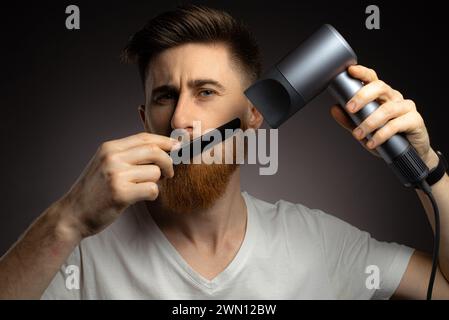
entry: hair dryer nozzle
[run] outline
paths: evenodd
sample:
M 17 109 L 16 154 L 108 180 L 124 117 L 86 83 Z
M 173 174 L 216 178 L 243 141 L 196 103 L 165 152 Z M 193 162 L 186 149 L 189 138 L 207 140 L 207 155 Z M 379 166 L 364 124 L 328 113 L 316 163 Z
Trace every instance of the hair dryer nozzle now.
M 268 74 L 265 75 L 264 79 L 259 80 L 245 91 L 245 94 L 254 105 L 260 110 L 268 124 L 273 128 L 277 128 L 297 110 L 293 107 L 300 108 L 306 104 L 303 99 L 286 80 L 276 67 L 273 67 Z
M 324 25 L 298 47 L 286 56 L 276 65 L 272 68 L 258 81 L 245 91 L 246 96 L 260 111 L 270 126 L 277 128 L 291 116 L 303 107 L 318 94 L 326 88 L 332 79 L 351 65 L 356 64 L 357 58 L 353 50 L 340 34 L 331 25 Z

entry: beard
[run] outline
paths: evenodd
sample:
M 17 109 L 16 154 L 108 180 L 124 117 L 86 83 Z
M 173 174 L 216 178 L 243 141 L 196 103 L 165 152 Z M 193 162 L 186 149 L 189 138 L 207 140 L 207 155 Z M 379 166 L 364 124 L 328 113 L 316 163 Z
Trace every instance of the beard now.
M 156 201 L 160 207 L 175 213 L 183 213 L 190 214 L 194 212 L 209 209 L 225 192 L 231 176 L 235 171 L 239 164 L 179 164 L 174 166 L 174 177 L 170 179 L 162 179 L 159 183 L 159 195 Z
M 230 179 L 232 175 L 236 170 L 239 165 L 237 162 L 235 145 L 233 145 L 233 163 L 217 163 L 207 164 L 203 163 L 197 164 L 180 164 L 174 165 L 174 177 L 170 179 L 163 179 L 158 182 L 159 194 L 155 201 L 156 205 L 171 212 L 190 214 L 195 212 L 209 209 L 225 192 Z M 225 154 L 225 142 L 221 144 L 221 155 Z M 242 122 L 241 128 L 244 132 L 248 127 L 246 123 Z M 247 150 L 245 140 L 245 158 Z M 214 154 L 214 149 L 211 153 Z

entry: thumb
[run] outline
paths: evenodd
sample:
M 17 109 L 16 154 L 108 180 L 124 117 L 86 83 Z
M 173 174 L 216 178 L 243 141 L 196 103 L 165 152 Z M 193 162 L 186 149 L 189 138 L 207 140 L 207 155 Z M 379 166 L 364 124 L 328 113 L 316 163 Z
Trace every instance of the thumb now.
M 332 116 L 336 121 L 337 123 L 347 130 L 351 132 L 355 129 L 356 125 L 353 123 L 351 119 L 343 109 L 340 105 L 334 105 L 330 108 L 330 112 Z

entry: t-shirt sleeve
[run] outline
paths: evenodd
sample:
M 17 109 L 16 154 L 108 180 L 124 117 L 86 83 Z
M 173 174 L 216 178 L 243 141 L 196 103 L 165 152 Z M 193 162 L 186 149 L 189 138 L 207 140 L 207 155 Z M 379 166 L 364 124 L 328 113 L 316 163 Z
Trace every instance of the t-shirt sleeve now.
M 314 210 L 318 216 L 319 231 L 330 282 L 337 299 L 389 299 L 396 290 L 407 267 L 414 248 L 392 242 L 377 241 L 368 232 L 362 231 L 340 219 L 315 208 Z
M 50 284 L 43 294 L 40 300 L 78 300 L 82 297 L 80 293 L 81 279 L 80 248 L 77 246 L 69 256 L 64 264 L 62 265 Z

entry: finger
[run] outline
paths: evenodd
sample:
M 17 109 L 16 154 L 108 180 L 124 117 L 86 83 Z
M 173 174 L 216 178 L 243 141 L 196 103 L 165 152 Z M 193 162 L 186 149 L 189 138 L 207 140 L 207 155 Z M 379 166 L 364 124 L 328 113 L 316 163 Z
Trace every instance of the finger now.
M 409 112 L 399 117 L 389 121 L 386 125 L 379 129 L 367 143 L 367 147 L 371 149 L 375 148 L 383 143 L 390 138 L 395 134 L 401 132 L 412 132 L 418 129 L 423 126 L 423 120 L 418 112 Z
M 173 177 L 174 173 L 173 166 L 173 161 L 170 157 L 168 153 L 163 150 L 156 144 L 151 143 L 149 144 L 141 145 L 121 152 L 117 155 L 123 161 L 127 163 L 132 165 L 143 164 L 155 164 L 160 167 L 162 174 L 167 177 Z
M 161 168 L 156 165 L 137 165 L 131 167 L 123 172 L 124 177 L 126 181 L 134 183 L 151 182 L 156 182 L 160 179 L 161 175 Z
M 129 199 L 129 203 L 135 203 L 135 202 L 147 200 L 148 201 L 153 201 L 157 198 L 159 193 L 159 189 L 157 184 L 153 182 L 142 182 L 144 183 L 130 184 L 130 185 L 128 189 L 127 196 Z
M 405 114 L 412 111 L 416 110 L 413 101 L 409 100 L 403 100 L 399 102 L 393 102 L 391 101 L 383 104 L 373 112 L 365 119 L 352 131 L 353 136 L 357 139 L 362 139 L 372 132 L 378 129 L 384 125 L 390 120 L 396 118 Z
M 356 126 L 347 114 L 342 108 L 342 107 L 338 105 L 335 105 L 331 107 L 330 112 L 333 118 L 344 128 L 350 132 L 352 132 L 352 131 Z
M 143 132 L 123 138 L 114 140 L 108 142 L 118 151 L 123 151 L 140 145 L 152 143 L 159 145 L 163 150 L 170 151 L 174 144 L 178 142 L 178 141 L 169 137 L 161 135 L 146 133 L 148 132 Z
M 351 76 L 360 80 L 366 84 L 378 80 L 378 78 L 377 74 L 374 70 L 361 65 L 353 65 L 348 68 L 348 71 Z
M 399 101 L 403 99 L 402 95 L 396 90 L 392 89 L 389 85 L 384 82 L 380 80 L 375 81 L 370 83 L 361 88 L 348 102 L 346 106 L 346 110 L 353 113 L 357 112 L 369 103 L 378 99 L 382 101 Z
M 366 139 L 358 140 L 357 140 L 364 149 L 368 151 L 372 154 L 377 157 L 381 157 L 379 153 L 378 154 L 377 150 L 368 148 L 366 145 L 366 144 L 368 141 L 368 139 L 364 138 Z

